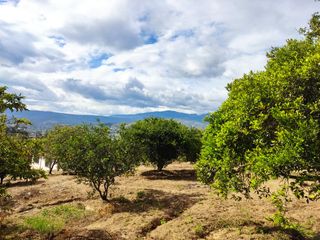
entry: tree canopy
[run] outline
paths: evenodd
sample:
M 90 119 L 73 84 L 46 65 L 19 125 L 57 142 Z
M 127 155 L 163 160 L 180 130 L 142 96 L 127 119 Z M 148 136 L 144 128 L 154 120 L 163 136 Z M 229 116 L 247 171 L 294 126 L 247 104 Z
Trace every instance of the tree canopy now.
M 48 134 L 45 146 L 49 151 L 48 155 L 51 160 L 57 161 L 59 166 L 65 171 L 70 172 L 76 175 L 80 182 L 88 183 L 92 188 L 98 192 L 102 200 L 108 201 L 108 193 L 110 186 L 114 184 L 116 177 L 131 172 L 137 164 L 135 156 L 137 149 L 126 143 L 128 142 L 123 138 L 121 133 L 116 136 L 112 136 L 108 127 L 104 124 L 90 125 L 82 124 L 84 125 L 73 126 L 57 127 Z
M 9 176 L 14 179 L 19 178 L 35 180 L 41 177 L 45 177 L 44 171 L 31 169 L 31 164 L 33 160 L 38 154 L 38 150 L 36 144 L 37 139 L 29 139 L 21 125 L 30 124 L 29 120 L 13 118 L 10 123 L 12 127 L 8 127 L 8 123 L 6 115 L 4 113 L 7 109 L 11 111 L 21 111 L 26 109 L 26 105 L 20 101 L 24 98 L 20 95 L 8 93 L 6 87 L 0 87 L 0 167 L 0 184 L 2 184 L 5 177 Z
M 141 120 L 127 127 L 126 131 L 128 138 L 130 138 L 132 142 L 140 143 L 140 153 L 138 157 L 143 159 L 151 163 L 156 166 L 158 170 L 162 170 L 167 165 L 179 157 L 184 158 L 189 161 L 196 161 L 200 152 L 201 144 L 201 131 L 194 128 L 189 128 L 178 122 L 172 119 L 148 118 L 147 119 Z
M 290 187 L 297 197 L 305 197 L 312 200 L 320 198 L 320 87 L 320 43 L 319 39 L 320 19 L 319 14 L 313 14 L 309 27 L 302 30 L 306 37 L 301 40 L 289 39 L 283 47 L 272 48 L 267 54 L 268 60 L 264 71 L 251 72 L 234 81 L 227 86 L 229 93 L 227 99 L 218 110 L 210 115 L 207 119 L 209 124 L 204 133 L 202 150 L 200 160 L 197 164 L 197 172 L 201 181 L 210 184 L 226 197 L 231 192 L 241 192 L 247 197 L 252 190 L 262 192 L 263 183 L 273 178 L 294 179 L 290 183 Z

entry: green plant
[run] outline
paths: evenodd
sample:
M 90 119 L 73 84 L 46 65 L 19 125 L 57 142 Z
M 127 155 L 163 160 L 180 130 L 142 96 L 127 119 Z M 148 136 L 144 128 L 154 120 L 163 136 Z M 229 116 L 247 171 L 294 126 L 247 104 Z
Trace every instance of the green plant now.
M 205 236 L 205 232 L 204 228 L 202 224 L 198 224 L 194 227 L 194 231 L 196 235 L 196 236 L 200 237 L 204 237 Z
M 137 144 L 136 148 L 139 150 L 136 156 L 137 160 L 141 162 L 141 159 L 154 165 L 160 171 L 174 160 L 179 158 L 184 160 L 196 162 L 201 148 L 201 131 L 194 128 L 189 128 L 182 124 L 172 119 L 164 119 L 151 117 L 143 120 L 138 121 L 131 125 L 126 127 L 122 127 L 120 132 L 127 137 L 129 144 Z
M 145 195 L 146 195 L 144 191 L 138 191 L 137 194 L 137 199 L 143 199 L 141 198 L 145 197 Z
M 290 197 L 289 196 L 289 186 L 285 183 L 280 189 L 273 193 L 272 193 L 270 198 L 272 203 L 276 209 L 276 211 L 272 216 L 265 218 L 270 221 L 276 226 L 282 228 L 282 229 L 291 231 L 305 237 L 311 237 L 315 234 L 312 231 L 298 223 L 294 222 L 287 217 L 288 208 L 288 204 L 292 201 Z
M 84 206 L 80 204 L 76 205 L 70 205 L 63 205 L 47 209 L 45 209 L 38 214 L 33 216 L 27 217 L 24 220 L 24 226 L 29 229 L 32 229 L 43 235 L 52 235 L 57 233 L 63 229 L 66 223 L 72 220 L 79 219 L 85 215 L 85 210 Z
M 251 72 L 227 85 L 227 89 L 229 92 L 228 97 L 221 107 L 207 118 L 209 124 L 204 133 L 200 160 L 197 163 L 197 175 L 202 182 L 209 184 L 221 194 L 226 197 L 235 191 L 249 198 L 251 192 L 260 192 L 265 182 L 276 178 L 292 180 L 290 188 L 296 196 L 305 198 L 309 200 L 316 200 L 320 198 L 320 167 L 319 163 L 320 159 L 319 151 L 320 147 L 320 73 L 319 69 L 320 59 L 320 37 L 318 29 L 320 28 L 320 15 L 316 14 L 311 17 L 308 29 L 304 31 L 309 37 L 300 40 L 292 39 L 288 40 L 284 46 L 273 48 L 267 53 L 268 61 L 263 71 Z
M 60 137 L 52 139 L 53 149 L 60 149 L 54 152 L 55 157 L 59 160 L 59 165 L 64 171 L 74 173 L 79 181 L 89 184 L 94 190 L 98 192 L 102 200 L 108 201 L 108 195 L 110 187 L 115 183 L 115 178 L 118 176 L 127 174 L 134 171 L 135 166 L 137 165 L 136 154 L 136 148 L 132 147 L 123 136 L 121 133 L 115 135 L 111 135 L 109 127 L 104 124 L 100 123 L 96 125 L 86 125 L 86 124 L 64 128 L 63 127 L 62 141 Z
M 80 204 L 76 204 L 78 205 L 63 205 L 52 208 L 43 210 L 42 215 L 48 217 L 60 217 L 67 221 L 71 219 L 77 219 L 83 216 L 84 216 L 85 210 L 85 209 L 84 205 Z
M 167 220 L 165 219 L 160 219 L 160 224 L 162 225 L 167 223 Z
M 275 206 L 276 210 L 276 211 L 272 216 L 267 218 L 267 219 L 271 221 L 277 226 L 279 226 L 283 228 L 289 228 L 293 225 L 292 224 L 289 220 L 286 215 L 287 211 L 287 204 L 292 201 L 291 200 L 288 196 L 288 188 L 287 186 L 283 186 L 282 188 L 275 192 L 271 194 L 271 201 L 274 206 Z
M 63 219 L 59 218 L 53 218 L 46 216 L 38 215 L 40 216 L 27 217 L 24 221 L 25 226 L 30 229 L 32 229 L 43 235 L 50 235 L 55 234 L 62 230 L 65 225 L 65 221 Z

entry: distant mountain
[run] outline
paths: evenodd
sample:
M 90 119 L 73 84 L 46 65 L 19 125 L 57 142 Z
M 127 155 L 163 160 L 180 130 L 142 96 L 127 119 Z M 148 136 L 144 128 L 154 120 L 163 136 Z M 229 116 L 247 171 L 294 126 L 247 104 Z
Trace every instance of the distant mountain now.
M 203 121 L 206 114 L 199 115 L 195 114 L 189 114 L 173 111 L 148 112 L 144 113 L 134 114 L 127 114 L 106 116 L 84 115 L 80 115 L 60 113 L 54 112 L 42 111 L 38 111 L 30 110 L 32 111 L 14 112 L 5 112 L 9 117 L 14 116 L 18 118 L 25 118 L 29 119 L 32 123 L 32 129 L 41 131 L 46 130 L 54 126 L 59 124 L 70 125 L 74 125 L 84 123 L 96 123 L 98 119 L 99 121 L 107 124 L 112 125 L 123 123 L 130 123 L 150 117 L 156 117 L 170 119 L 174 119 L 179 121 L 189 126 L 204 128 L 207 124 Z

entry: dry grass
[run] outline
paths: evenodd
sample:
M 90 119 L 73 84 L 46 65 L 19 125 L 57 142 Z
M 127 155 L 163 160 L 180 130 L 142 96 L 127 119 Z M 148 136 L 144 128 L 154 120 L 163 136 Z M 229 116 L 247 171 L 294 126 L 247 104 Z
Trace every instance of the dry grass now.
M 96 196 L 91 197 L 87 194 L 91 189 L 84 185 L 77 184 L 73 176 L 55 175 L 44 181 L 40 181 L 35 185 L 24 185 L 16 184 L 8 190 L 16 202 L 14 212 L 8 220 L 7 226 L 1 229 L 2 236 L 6 235 L 6 239 L 41 239 L 40 235 L 35 232 L 17 227 L 24 218 L 35 215 L 42 211 L 68 202 L 81 203 L 90 214 L 83 218 L 76 219 L 66 225 L 63 230 L 51 237 L 55 239 L 167 239 L 293 239 L 300 239 L 299 234 L 274 227 L 264 217 L 271 215 L 274 209 L 267 199 L 260 200 L 256 197 L 251 200 L 236 201 L 220 199 L 209 191 L 208 187 L 196 182 L 195 175 L 191 164 L 185 163 L 176 163 L 168 166 L 164 172 L 160 173 L 149 167 L 140 167 L 135 175 L 117 179 L 117 185 L 111 189 L 112 203 L 104 203 Z M 313 239 L 320 239 L 320 206 L 318 202 L 307 204 L 302 201 L 294 200 L 289 207 L 289 217 L 319 234 Z M 273 182 L 269 184 L 277 187 L 277 182 Z

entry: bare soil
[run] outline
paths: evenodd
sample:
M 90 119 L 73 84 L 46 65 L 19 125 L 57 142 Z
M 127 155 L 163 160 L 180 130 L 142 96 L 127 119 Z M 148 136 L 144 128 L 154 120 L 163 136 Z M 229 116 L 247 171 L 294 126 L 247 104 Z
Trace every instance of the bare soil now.
M 232 199 L 223 199 L 213 194 L 209 187 L 197 182 L 193 166 L 188 163 L 175 163 L 170 165 L 162 172 L 157 172 L 152 167 L 140 166 L 134 175 L 118 178 L 116 185 L 112 187 L 110 195 L 112 199 L 110 203 L 102 202 L 97 195 L 88 194 L 91 190 L 87 185 L 78 184 L 74 176 L 62 175 L 57 173 L 46 180 L 41 180 L 32 185 L 18 182 L 11 185 L 9 191 L 15 202 L 13 213 L 0 228 L 0 239 L 90 239 L 141 239 L 168 240 L 218 239 L 306 239 L 297 232 L 275 227 L 265 218 L 274 212 L 274 208 L 268 199 L 260 199 L 256 196 L 249 200 L 236 201 Z M 84 205 L 87 213 L 85 217 L 67 224 L 63 230 L 53 236 L 42 236 L 36 232 L 19 227 L 25 217 L 33 215 L 46 208 L 69 203 L 78 203 Z M 320 202 L 312 202 L 308 204 L 304 201 L 294 199 L 290 205 L 288 215 L 291 220 L 300 224 L 314 233 L 313 239 L 320 239 Z M 274 181 L 269 184 L 273 188 L 278 185 L 278 181 Z

